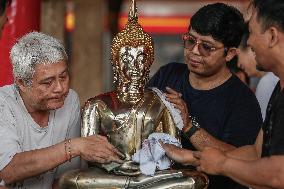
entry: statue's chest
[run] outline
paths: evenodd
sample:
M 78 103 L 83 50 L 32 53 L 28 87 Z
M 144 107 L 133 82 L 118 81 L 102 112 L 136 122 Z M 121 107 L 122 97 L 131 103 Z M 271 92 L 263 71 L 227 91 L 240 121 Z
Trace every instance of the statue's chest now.
M 99 113 L 101 115 L 100 119 L 101 125 L 100 131 L 101 131 L 103 135 L 108 136 L 110 142 L 119 149 L 123 152 L 127 154 L 133 154 L 136 150 L 140 148 L 142 141 L 147 138 L 151 133 L 155 132 L 158 125 L 159 125 L 162 109 L 160 104 L 155 104 L 156 100 L 152 99 L 148 101 L 147 99 L 143 99 L 140 103 L 133 106 L 116 106 L 118 107 L 106 106 L 110 108 L 104 110 Z
M 116 109 L 109 109 L 108 111 L 104 111 L 100 112 L 101 118 L 101 128 L 100 130 L 106 133 L 110 134 L 112 133 L 119 134 L 123 133 L 124 134 L 128 133 L 130 134 L 134 134 L 138 132 L 144 132 L 146 125 L 152 132 L 154 128 L 154 124 L 157 119 L 155 115 L 155 114 L 149 116 L 150 111 L 149 107 L 140 105 L 142 106 L 137 106 L 129 108 L 119 107 Z

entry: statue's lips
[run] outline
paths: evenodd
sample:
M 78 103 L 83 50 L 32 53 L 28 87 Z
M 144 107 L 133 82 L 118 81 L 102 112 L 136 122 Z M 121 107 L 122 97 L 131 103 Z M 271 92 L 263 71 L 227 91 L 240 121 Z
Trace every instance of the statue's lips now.
M 129 75 L 132 77 L 140 77 L 140 72 L 136 71 L 132 71 L 128 73 L 130 74 Z

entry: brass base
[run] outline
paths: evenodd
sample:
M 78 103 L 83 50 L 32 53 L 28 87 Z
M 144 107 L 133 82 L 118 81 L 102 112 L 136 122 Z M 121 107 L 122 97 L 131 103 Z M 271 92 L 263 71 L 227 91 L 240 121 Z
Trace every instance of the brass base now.
M 66 173 L 60 178 L 59 184 L 61 189 L 123 189 L 127 188 L 140 189 L 178 189 L 203 189 L 207 188 L 209 182 L 207 176 L 201 173 L 196 171 L 184 170 L 169 170 L 161 171 L 157 172 L 154 176 L 150 176 L 140 175 L 135 177 L 127 176 L 121 176 L 109 173 L 99 168 L 93 168 L 85 170 L 77 170 Z

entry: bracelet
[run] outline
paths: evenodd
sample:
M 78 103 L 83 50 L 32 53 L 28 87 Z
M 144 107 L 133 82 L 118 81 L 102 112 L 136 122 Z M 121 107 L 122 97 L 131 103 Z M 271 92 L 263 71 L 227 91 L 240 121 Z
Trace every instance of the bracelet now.
M 64 141 L 65 149 L 65 153 L 68 161 L 71 162 L 72 157 L 71 150 L 71 139 L 68 139 Z

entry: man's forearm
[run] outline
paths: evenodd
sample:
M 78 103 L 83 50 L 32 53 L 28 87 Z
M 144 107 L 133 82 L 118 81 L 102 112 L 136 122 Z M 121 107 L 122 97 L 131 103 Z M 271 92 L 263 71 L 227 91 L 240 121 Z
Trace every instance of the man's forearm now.
M 206 147 L 211 147 L 219 149 L 223 151 L 226 151 L 235 149 L 235 147 L 231 145 L 221 141 L 215 138 L 206 131 L 203 129 L 199 129 L 195 134 L 191 136 L 190 141 L 194 146 L 197 150 L 201 151 Z
M 243 146 L 234 150 L 228 151 L 227 150 L 226 154 L 228 157 L 232 157 L 236 159 L 245 160 L 249 161 L 259 159 L 261 156 L 262 145 L 263 137 L 263 132 L 261 128 L 256 139 L 255 143 L 252 145 Z
M 249 161 L 256 160 L 260 158 L 255 147 L 255 145 L 246 145 L 248 146 L 243 146 L 226 152 L 226 155 L 229 157 L 241 160 L 245 160 Z
M 232 158 L 228 158 L 224 163 L 222 170 L 222 174 L 230 177 L 238 182 L 243 184 L 249 186 L 256 188 L 284 188 L 284 166 L 282 162 L 284 161 L 284 156 L 273 156 L 269 158 L 263 158 L 258 160 L 252 161 L 247 161 L 239 160 Z
M 47 148 L 18 153 L 14 156 L 12 160 L 0 173 L 0 177 L 4 180 L 6 184 L 10 184 L 39 174 L 45 172 L 54 168 L 59 165 L 68 160 L 68 157 L 65 150 L 65 146 L 64 142 L 63 142 Z

